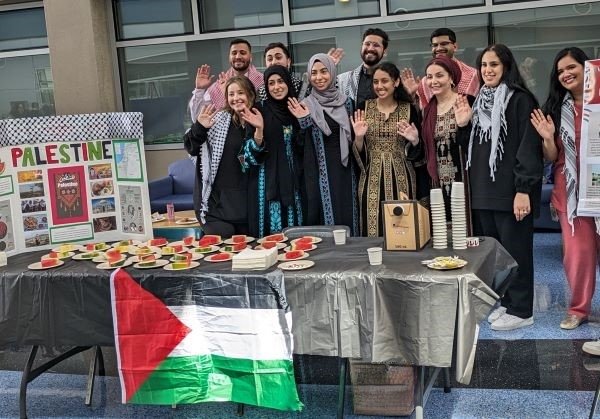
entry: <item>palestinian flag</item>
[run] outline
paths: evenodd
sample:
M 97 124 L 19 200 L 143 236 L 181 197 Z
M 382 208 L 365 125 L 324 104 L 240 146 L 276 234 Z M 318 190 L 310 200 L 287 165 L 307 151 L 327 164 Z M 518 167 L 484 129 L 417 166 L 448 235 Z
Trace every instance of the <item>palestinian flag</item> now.
M 143 282 L 146 290 L 124 270 L 118 269 L 111 276 L 111 295 L 115 336 L 123 403 L 156 404 L 164 405 L 196 403 L 211 401 L 230 401 L 282 410 L 300 410 L 303 406 L 298 397 L 294 376 L 292 356 L 291 312 L 286 313 L 287 304 L 277 288 L 263 277 L 248 275 L 231 282 L 208 276 L 199 281 L 182 278 L 154 278 Z

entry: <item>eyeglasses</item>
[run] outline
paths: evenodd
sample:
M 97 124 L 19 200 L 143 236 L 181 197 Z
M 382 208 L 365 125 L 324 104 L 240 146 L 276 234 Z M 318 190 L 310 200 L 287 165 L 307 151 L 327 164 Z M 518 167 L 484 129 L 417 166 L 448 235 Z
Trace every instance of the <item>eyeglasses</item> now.
M 383 46 L 377 42 L 365 41 L 362 45 L 368 48 L 370 47 L 377 48 L 382 48 Z
M 454 42 L 448 41 L 443 41 L 445 42 L 436 43 L 432 43 L 430 44 L 431 48 L 437 48 L 438 46 L 445 47 L 446 47 L 451 44 L 454 44 Z

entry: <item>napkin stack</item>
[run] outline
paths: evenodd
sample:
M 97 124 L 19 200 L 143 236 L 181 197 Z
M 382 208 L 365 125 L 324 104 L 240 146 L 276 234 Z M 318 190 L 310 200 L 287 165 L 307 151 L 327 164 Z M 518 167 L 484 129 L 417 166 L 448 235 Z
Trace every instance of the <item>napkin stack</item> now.
M 277 263 L 277 259 L 278 253 L 277 248 L 273 248 L 269 249 L 264 249 L 260 250 L 246 249 L 233 256 L 232 261 L 232 269 L 249 270 L 263 270 L 268 268 Z

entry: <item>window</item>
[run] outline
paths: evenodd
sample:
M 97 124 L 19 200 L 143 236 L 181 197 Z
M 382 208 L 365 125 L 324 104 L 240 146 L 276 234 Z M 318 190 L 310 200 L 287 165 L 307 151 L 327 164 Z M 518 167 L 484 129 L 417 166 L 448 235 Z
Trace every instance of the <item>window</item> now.
M 469 6 L 480 6 L 485 5 L 485 0 L 407 0 L 388 0 L 388 13 L 391 15 L 396 14 L 411 13 L 415 12 L 435 10 Z
M 333 20 L 350 19 L 368 16 L 380 16 L 379 4 L 379 0 L 357 0 L 353 1 L 345 0 L 289 0 L 290 11 L 291 15 L 291 23 L 295 24 L 297 23 L 316 22 L 328 20 Z
M 280 1 L 266 0 L 200 0 L 199 3 L 200 16 L 203 32 L 211 32 L 213 31 L 274 26 L 283 24 L 282 5 Z
M 185 34 L 193 33 L 193 28 L 191 6 L 190 0 L 113 0 L 116 21 L 117 37 L 118 40 Z
M 54 92 L 50 67 L 49 55 L 45 54 L 22 57 L 0 58 L 0 119 L 55 115 L 54 100 Z
M 597 58 L 600 53 L 600 3 L 579 4 L 496 13 L 492 14 L 496 42 L 505 44 L 511 48 L 526 83 L 542 104 L 546 100 L 548 92 L 549 76 L 554 57 L 559 50 L 568 46 L 577 46 L 586 52 L 590 58 Z
M 43 8 L 35 8 L 11 11 L 0 12 L 0 51 L 17 50 L 36 48 L 43 48 L 48 46 L 47 37 L 46 26 Z

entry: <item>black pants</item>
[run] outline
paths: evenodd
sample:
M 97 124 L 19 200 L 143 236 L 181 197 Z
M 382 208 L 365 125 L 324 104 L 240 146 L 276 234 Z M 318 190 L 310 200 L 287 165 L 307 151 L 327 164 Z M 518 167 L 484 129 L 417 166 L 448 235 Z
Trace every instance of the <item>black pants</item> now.
M 210 215 L 207 215 L 205 224 L 202 227 L 203 233 L 209 235 L 220 235 L 223 239 L 230 238 L 232 235 L 239 234 L 249 235 L 249 230 L 247 222 L 243 223 L 232 222 L 220 219 Z M 199 212 L 197 212 L 197 218 L 199 219 Z
M 517 221 L 513 213 L 509 212 L 486 210 L 473 210 L 474 230 L 476 235 L 490 236 L 498 240 L 520 266 L 512 272 L 509 284 L 501 300 L 501 305 L 507 308 L 507 313 L 522 318 L 527 318 L 533 316 L 534 281 L 533 270 L 533 216 L 530 214 L 521 221 Z

